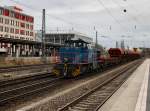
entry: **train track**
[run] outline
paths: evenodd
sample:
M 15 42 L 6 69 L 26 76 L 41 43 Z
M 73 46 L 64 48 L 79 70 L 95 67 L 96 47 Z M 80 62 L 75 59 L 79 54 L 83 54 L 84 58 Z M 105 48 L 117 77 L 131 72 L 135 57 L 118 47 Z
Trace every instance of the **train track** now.
M 43 67 L 50 66 L 50 64 L 40 64 L 36 65 L 25 65 L 19 66 L 5 67 L 0 67 L 0 73 L 5 73 L 17 71 L 20 71 L 32 69 L 37 69 Z
M 25 83 L 37 80 L 39 79 L 39 80 L 44 78 L 48 78 L 52 76 L 50 73 L 45 72 L 41 72 L 35 75 L 24 76 L 20 78 L 18 78 L 7 80 L 1 80 L 0 83 L 0 89 L 8 86 L 12 86 L 18 84 Z
M 50 91 L 52 91 L 56 89 L 54 88 L 59 88 L 60 85 L 60 88 L 62 84 L 65 85 L 65 84 L 67 85 L 68 84 L 68 80 L 64 80 L 60 78 L 54 78 L 49 74 L 45 74 L 45 78 L 43 73 L 42 77 L 40 73 L 39 76 L 36 77 L 36 76 L 32 78 L 28 77 L 23 79 L 22 80 L 18 79 L 18 82 L 14 83 L 16 82 L 12 83 L 14 84 L 14 88 L 12 87 L 8 88 L 11 83 L 11 81 L 8 85 L 8 81 L 6 84 L 0 86 L 0 105 L 1 109 L 5 109 L 11 106 L 11 104 L 14 108 L 13 104 L 19 105 L 18 104 L 26 102 L 33 99 L 34 98 L 41 96 L 42 94 L 46 94 Z M 43 75 L 43 80 L 42 78 Z M 19 88 L 18 86 L 19 84 Z
M 98 111 L 99 108 L 111 97 L 114 93 L 126 80 L 132 73 L 140 64 L 141 63 L 140 61 L 137 65 L 137 63 L 133 65 L 132 66 L 134 67 L 129 66 L 126 68 L 125 68 L 116 74 L 113 75 L 115 76 L 110 77 L 108 76 L 107 80 L 106 80 L 97 86 L 90 90 L 86 93 L 75 99 L 69 103 L 68 103 L 64 106 L 60 108 L 58 108 L 58 111 Z
M 33 82 L 29 84 L 23 84 L 22 86 L 9 89 L 4 90 L 0 92 L 0 105 L 5 105 L 3 104 L 8 103 L 15 100 L 19 100 L 18 99 L 23 97 L 24 99 L 27 96 L 38 93 L 44 90 L 48 89 L 53 86 L 54 86 L 59 83 L 61 82 L 61 77 L 59 78 L 48 78 L 45 80 L 40 81 L 36 82 Z

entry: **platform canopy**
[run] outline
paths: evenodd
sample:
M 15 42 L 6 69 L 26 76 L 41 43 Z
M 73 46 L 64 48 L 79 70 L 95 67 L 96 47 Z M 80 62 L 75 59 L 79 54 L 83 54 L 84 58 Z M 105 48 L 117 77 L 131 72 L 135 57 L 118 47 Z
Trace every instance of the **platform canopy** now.
M 0 37 L 0 42 L 7 43 L 21 44 L 25 44 L 34 45 L 41 45 L 42 43 L 43 42 L 35 41 L 24 40 L 16 39 L 8 38 Z M 59 44 L 47 43 L 45 44 L 48 46 L 54 46 L 58 47 L 63 46 Z

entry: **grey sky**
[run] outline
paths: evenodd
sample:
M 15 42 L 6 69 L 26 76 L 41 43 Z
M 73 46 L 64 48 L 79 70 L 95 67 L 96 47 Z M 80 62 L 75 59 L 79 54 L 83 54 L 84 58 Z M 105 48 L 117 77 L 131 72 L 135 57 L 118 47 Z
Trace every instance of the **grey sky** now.
M 74 27 L 74 30 L 85 33 L 90 36 L 94 38 L 95 34 L 93 29 L 94 25 L 98 31 L 99 43 L 103 44 L 105 46 L 110 47 L 115 45 L 115 41 L 125 39 L 130 46 L 145 46 L 150 47 L 149 42 L 150 42 L 149 38 L 150 36 L 149 31 L 150 33 L 150 23 L 149 21 L 150 15 L 149 11 L 150 7 L 150 1 L 148 0 L 0 0 L 1 5 L 16 5 L 24 9 L 25 12 L 34 16 L 35 18 L 35 29 L 40 29 L 41 27 L 41 12 L 43 8 L 45 8 L 47 13 L 46 18 L 47 30 L 53 30 L 57 28 L 55 27 L 59 27 L 60 30 L 64 29 L 67 30 L 72 28 L 70 27 Z M 123 11 L 125 8 L 127 11 L 125 14 Z M 135 28 L 136 25 L 136 30 Z

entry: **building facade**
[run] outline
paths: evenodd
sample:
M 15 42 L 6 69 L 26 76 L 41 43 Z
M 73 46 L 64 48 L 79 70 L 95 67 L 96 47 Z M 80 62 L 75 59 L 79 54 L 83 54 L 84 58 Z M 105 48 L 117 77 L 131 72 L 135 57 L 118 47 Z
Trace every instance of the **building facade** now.
M 8 7 L 0 7 L 0 37 L 4 37 L 16 39 L 28 40 L 32 40 L 32 42 L 35 38 L 34 37 L 34 17 L 27 15 L 23 13 L 22 14 L 22 9 L 19 8 L 14 6 L 10 6 Z
M 24 40 L 33 41 L 35 40 L 34 27 L 34 17 L 23 13 L 23 10 L 15 6 L 6 6 L 4 7 L 0 7 L 0 38 L 6 38 L 15 39 Z M 16 44 L 6 43 L 2 43 L 0 40 L 0 46 L 1 50 L 5 49 L 5 52 L 6 50 L 8 54 L 12 55 L 12 54 L 14 51 L 16 47 L 19 47 L 14 45 Z M 30 46 L 25 45 L 27 46 L 20 46 L 20 48 L 24 47 L 28 50 L 27 48 Z
M 59 31 L 60 32 L 56 31 L 58 32 L 47 32 L 45 35 L 45 43 L 50 44 L 53 46 L 56 46 L 54 47 L 49 47 L 46 49 L 47 55 L 52 55 L 52 56 L 56 54 L 54 53 L 57 53 L 61 45 L 62 46 L 66 45 L 65 44 L 65 41 L 68 40 L 76 40 L 81 39 L 91 44 L 93 44 L 93 39 L 89 37 L 88 36 L 81 33 L 76 32 L 72 31 L 66 32 L 68 31 L 63 32 Z M 38 34 L 38 38 L 41 38 L 42 40 L 41 34 Z M 58 45 L 59 47 L 57 47 Z

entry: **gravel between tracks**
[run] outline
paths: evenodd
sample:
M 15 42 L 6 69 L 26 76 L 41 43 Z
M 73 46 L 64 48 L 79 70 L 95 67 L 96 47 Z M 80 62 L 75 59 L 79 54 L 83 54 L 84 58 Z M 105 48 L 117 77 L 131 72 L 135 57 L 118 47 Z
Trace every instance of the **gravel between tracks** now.
M 18 69 L 18 70 L 10 72 L 6 72 L 0 73 L 0 81 L 11 80 L 24 77 L 27 76 L 36 75 L 40 73 L 50 72 L 51 70 L 51 66 L 49 65 L 42 65 L 44 66 L 39 67 L 41 66 L 37 67 L 39 66 L 35 67 L 31 67 L 33 68 L 28 67 L 27 69 L 21 70 Z
M 115 68 L 115 69 L 108 72 L 104 74 L 93 76 L 95 77 L 90 77 L 82 80 L 70 81 L 69 79 L 67 86 L 60 87 L 56 87 L 59 88 L 56 90 L 48 96 L 47 97 L 46 99 L 42 99 L 41 101 L 34 103 L 28 106 L 22 108 L 17 111 L 55 111 L 60 107 L 64 105 L 69 102 L 78 97 L 86 92 L 91 89 L 98 84 L 100 84 L 107 76 L 108 75 L 114 72 L 124 68 L 125 67 L 129 65 L 133 65 L 131 64 L 135 62 L 135 61 L 130 63 L 120 66 L 122 67 Z M 15 111 L 13 110 L 8 110 L 11 111 Z

